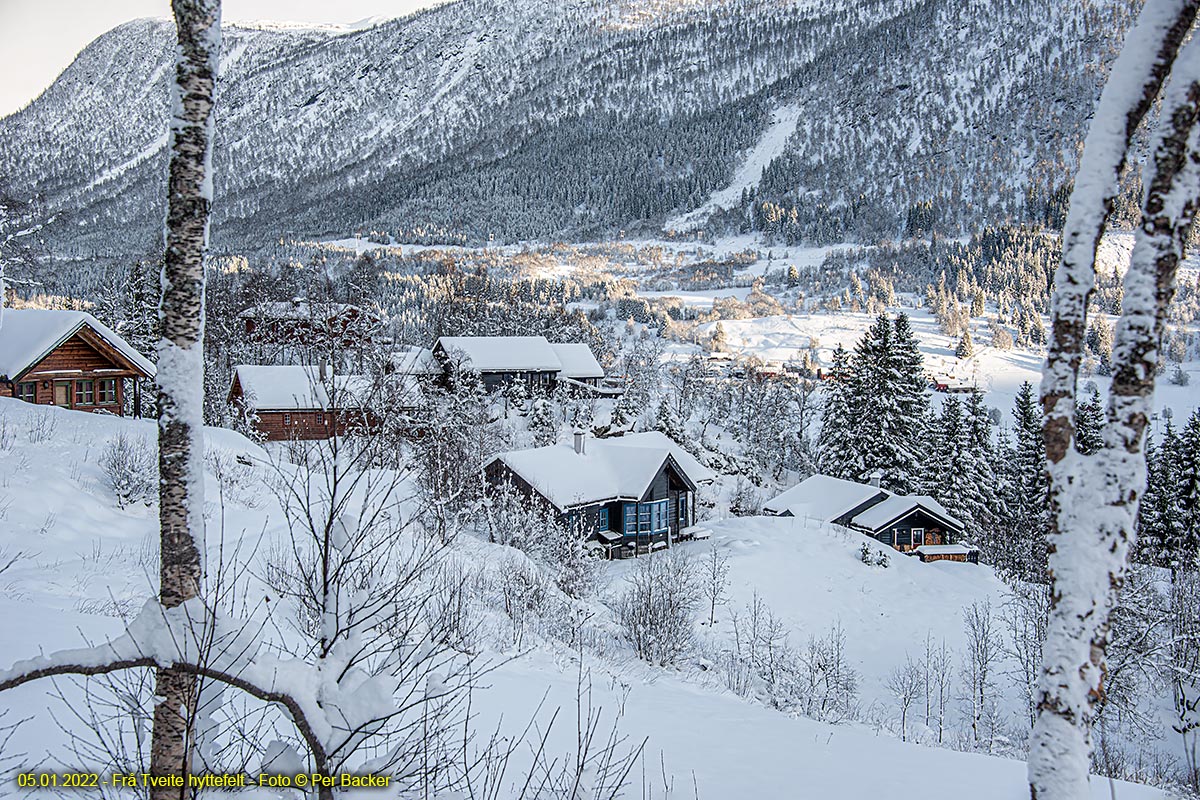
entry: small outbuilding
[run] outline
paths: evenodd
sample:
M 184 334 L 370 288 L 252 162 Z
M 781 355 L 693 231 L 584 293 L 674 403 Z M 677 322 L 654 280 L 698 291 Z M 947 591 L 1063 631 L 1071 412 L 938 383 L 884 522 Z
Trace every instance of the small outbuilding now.
M 333 374 L 325 368 L 309 366 L 238 365 L 235 370 L 227 401 L 242 411 L 253 427 L 268 441 L 327 439 L 344 433 L 355 425 L 366 422 L 366 404 L 374 384 L 368 376 Z
M 862 532 L 902 552 L 916 554 L 924 560 L 945 560 L 978 561 L 978 549 L 961 542 L 965 530 L 963 523 L 932 497 L 920 495 L 898 495 L 871 484 L 864 484 L 823 475 L 814 475 L 764 504 L 764 512 L 769 515 L 803 517 L 840 525 Z

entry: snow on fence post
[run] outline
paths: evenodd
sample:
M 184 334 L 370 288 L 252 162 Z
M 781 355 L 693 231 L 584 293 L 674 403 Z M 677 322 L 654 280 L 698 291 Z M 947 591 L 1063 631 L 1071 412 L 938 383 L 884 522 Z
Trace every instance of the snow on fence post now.
M 1033 800 L 1083 800 L 1088 796 L 1092 722 L 1096 703 L 1102 698 L 1110 613 L 1125 575 L 1145 469 L 1142 441 L 1150 411 L 1159 338 L 1200 185 L 1196 151 L 1197 110 L 1200 106 L 1200 46 L 1193 40 L 1177 61 L 1180 45 L 1196 18 L 1198 3 L 1187 0 L 1151 0 L 1145 7 L 1110 75 L 1088 139 L 1065 230 L 1063 261 L 1056 276 L 1053 331 L 1043 378 L 1042 397 L 1051 511 L 1049 535 L 1051 602 L 1037 702 L 1037 717 L 1029 754 L 1029 778 Z M 1125 298 L 1114 356 L 1114 377 L 1101 451 L 1086 457 L 1072 444 L 1076 383 L 1086 322 L 1086 304 L 1093 282 L 1095 249 L 1103 231 L 1133 134 L 1158 95 L 1168 74 L 1172 74 L 1144 183 L 1147 188 L 1133 259 L 1125 280 Z
M 164 262 L 160 311 L 161 337 L 158 346 L 160 513 L 160 598 L 163 609 L 171 609 L 199 595 L 203 571 L 203 393 L 204 263 L 213 190 L 211 169 L 215 87 L 220 52 L 220 0 L 171 0 L 178 33 L 175 81 L 171 85 L 170 156 Z M 192 730 L 198 696 L 196 674 L 164 666 L 156 671 L 156 704 L 154 712 L 150 771 L 157 776 L 178 775 L 186 778 L 191 766 Z M 179 796 L 179 790 L 156 788 L 151 790 L 151 800 L 166 800 Z

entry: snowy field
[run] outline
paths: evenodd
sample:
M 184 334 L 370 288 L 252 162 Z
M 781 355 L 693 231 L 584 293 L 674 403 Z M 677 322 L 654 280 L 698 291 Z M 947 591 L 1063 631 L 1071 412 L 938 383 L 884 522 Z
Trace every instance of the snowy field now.
M 1025 795 L 1025 766 L 1019 761 L 906 744 L 888 732 L 865 724 L 831 725 L 784 714 L 727 691 L 698 660 L 669 671 L 648 666 L 626 651 L 584 658 L 594 705 L 610 717 L 621 708 L 620 730 L 632 742 L 648 741 L 635 779 L 655 798 L 876 798 L 881 795 L 936 798 L 1015 798 Z M 152 592 L 156 574 L 155 510 L 139 502 L 121 510 L 96 461 L 104 445 L 116 436 L 152 437 L 153 423 L 39 407 L 0 398 L 0 551 L 18 558 L 0 577 L 0 639 L 6 662 L 111 636 L 120 630 L 120 615 L 136 611 Z M 923 564 L 896 554 L 886 570 L 859 561 L 860 535 L 800 520 L 747 518 L 712 523 L 713 540 L 684 545 L 702 557 L 712 545 L 730 557 L 730 604 L 718 610 L 718 624 L 700 635 L 709 645 L 729 635 L 731 614 L 758 595 L 783 620 L 796 644 L 838 622 L 845 629 L 849 659 L 860 675 L 863 704 L 882 702 L 881 677 L 909 652 L 916 656 L 927 633 L 960 644 L 962 607 L 983 599 L 996 601 L 1003 589 L 987 567 Z M 261 460 L 264 451 L 233 432 L 208 429 L 207 441 L 214 454 L 206 483 L 209 563 L 227 563 L 252 576 L 281 533 L 280 513 L 261 473 L 245 472 L 230 481 L 235 456 Z M 518 649 L 496 648 L 488 657 L 510 660 L 489 676 L 472 701 L 480 729 L 521 730 L 541 703 L 543 725 L 554 707 L 564 709 L 550 746 L 565 749 L 572 736 L 579 661 L 573 651 L 556 641 L 535 640 Z M 29 719 L 18 741 L 27 763 L 73 765 L 60 724 L 78 730 L 79 723 L 45 683 L 27 685 L 4 698 L 14 718 Z M 507 550 L 472 538 L 457 545 L 455 555 L 471 568 L 483 568 Z M 596 616 L 610 614 L 603 601 L 619 590 L 632 562 L 604 565 L 607 585 L 591 603 Z M 1150 798 L 1162 795 L 1140 786 L 1096 782 L 1093 797 Z M 67 697 L 76 697 L 69 684 L 60 683 Z M 9 785 L 0 794 L 16 796 Z
M 1044 353 L 1027 349 L 999 350 L 987 344 L 989 337 L 985 323 L 978 319 L 971 322 L 975 353 L 968 359 L 957 359 L 954 354 L 958 339 L 942 334 L 935 317 L 924 308 L 893 308 L 888 313 L 904 312 L 909 315 L 928 372 L 979 388 L 984 392 L 986 404 L 999 409 L 1007 418 L 1019 387 L 1024 381 L 1039 386 Z M 720 321 L 726 337 L 728 351 L 743 356 L 781 363 L 800 358 L 810 346 L 816 346 L 822 362 L 827 366 L 833 350 L 840 344 L 850 352 L 876 319 L 868 314 L 844 311 L 830 314 L 800 314 Z M 1183 365 L 1191 380 L 1188 386 L 1175 386 L 1162 375 L 1156 385 L 1155 404 L 1157 411 L 1171 408 L 1177 421 L 1182 420 L 1200 404 L 1200 363 L 1191 362 Z M 1094 381 L 1103 396 L 1111 381 L 1108 377 L 1094 375 L 1083 379 Z M 701 335 L 710 335 L 716 323 L 708 323 L 699 327 Z

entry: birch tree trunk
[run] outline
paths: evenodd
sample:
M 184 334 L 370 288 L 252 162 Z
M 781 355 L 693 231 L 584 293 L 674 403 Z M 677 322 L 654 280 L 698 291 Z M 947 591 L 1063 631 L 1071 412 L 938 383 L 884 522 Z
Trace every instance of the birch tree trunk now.
M 160 510 L 160 601 L 165 608 L 175 607 L 199 595 L 204 553 L 202 408 L 203 392 L 204 265 L 212 192 L 211 160 L 214 96 L 220 45 L 220 0 L 172 0 L 178 35 L 176 78 L 171 90 L 169 192 L 160 312 L 161 338 L 158 347 Z M 151 748 L 151 773 L 157 776 L 182 776 L 185 782 L 190 770 L 192 727 L 198 693 L 197 676 L 181 670 L 159 668 L 156 674 L 156 697 Z M 151 790 L 151 800 L 176 800 L 187 796 L 188 789 L 159 787 Z
M 1029 756 L 1029 776 L 1033 800 L 1083 800 L 1087 798 L 1094 708 L 1102 696 L 1111 609 L 1126 572 L 1146 470 L 1142 443 L 1151 408 L 1163 324 L 1200 186 L 1195 137 L 1200 88 L 1200 47 L 1194 39 L 1179 58 L 1180 46 L 1196 18 L 1198 3 L 1187 0 L 1149 0 L 1112 72 L 1088 138 L 1065 229 L 1063 262 L 1056 275 L 1052 339 L 1043 376 L 1042 397 L 1051 509 L 1050 556 L 1051 602 L 1037 702 L 1037 716 Z M 1094 283 L 1094 260 L 1133 136 L 1170 73 L 1172 78 L 1164 100 L 1152 158 L 1145 171 L 1143 217 L 1125 284 L 1124 307 L 1114 350 L 1114 376 L 1100 452 L 1082 456 L 1074 446 L 1073 415 L 1088 296 Z

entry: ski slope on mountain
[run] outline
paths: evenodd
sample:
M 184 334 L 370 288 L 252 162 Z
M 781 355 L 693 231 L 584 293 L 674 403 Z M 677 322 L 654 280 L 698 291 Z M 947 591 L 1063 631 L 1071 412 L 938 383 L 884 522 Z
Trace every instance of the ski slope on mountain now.
M 741 204 L 743 193 L 757 187 L 762 177 L 763 171 L 772 161 L 783 153 L 789 138 L 795 131 L 801 108 L 794 105 L 784 105 L 773 110 L 770 124 L 736 170 L 730 183 L 723 188 L 712 193 L 704 204 L 694 210 L 668 219 L 663 226 L 666 231 L 688 232 L 702 226 L 714 211 L 730 209 Z

